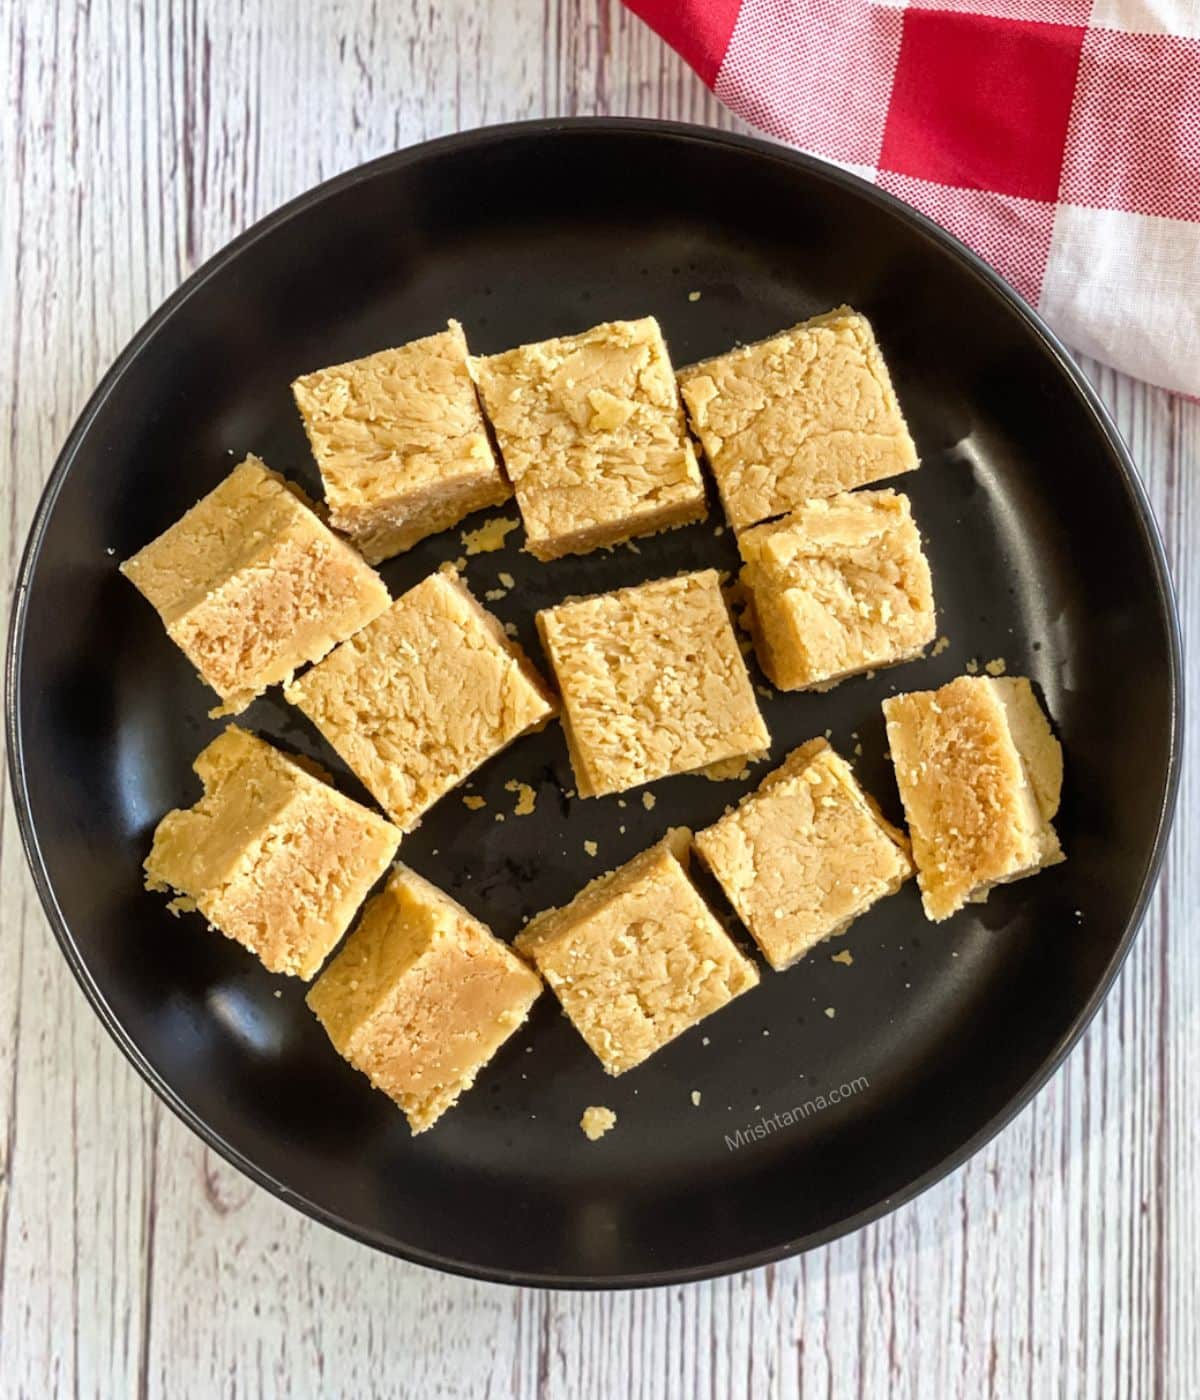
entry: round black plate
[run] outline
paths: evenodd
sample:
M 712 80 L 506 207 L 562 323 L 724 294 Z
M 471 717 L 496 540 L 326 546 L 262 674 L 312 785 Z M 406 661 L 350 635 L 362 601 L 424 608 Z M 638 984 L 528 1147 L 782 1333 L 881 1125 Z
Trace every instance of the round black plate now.
M 284 1199 L 353 1236 L 416 1261 L 499 1280 L 563 1285 L 653 1283 L 744 1269 L 829 1240 L 907 1199 L 980 1147 L 1047 1079 L 1094 1012 L 1131 941 L 1158 866 L 1176 783 L 1180 688 L 1177 630 L 1160 540 L 1124 447 L 1087 384 L 1032 312 L 956 241 L 884 194 L 837 170 L 768 144 L 660 122 L 545 122 L 469 133 L 396 154 L 328 183 L 256 226 L 193 277 L 141 332 L 102 384 L 67 443 L 37 515 L 19 580 L 9 659 L 7 720 L 17 808 L 38 888 L 67 959 L 106 1026 L 148 1082 L 213 1148 Z M 682 365 L 848 300 L 876 325 L 925 465 L 902 481 L 928 542 L 946 648 L 939 656 L 816 694 L 764 698 L 775 758 L 826 730 L 893 815 L 897 805 L 878 705 L 895 689 L 928 688 L 991 658 L 1037 681 L 1065 745 L 1068 783 L 1058 826 L 1069 861 L 936 928 L 924 921 L 912 885 L 785 975 L 764 969 L 761 986 L 621 1080 L 607 1079 L 548 994 L 457 1109 L 415 1141 L 397 1110 L 333 1053 L 295 981 L 270 976 L 245 952 L 142 890 L 140 864 L 159 816 L 198 795 L 189 762 L 219 726 L 205 717 L 212 700 L 116 565 L 175 519 L 249 450 L 316 490 L 318 483 L 287 386 L 295 374 L 428 333 L 457 316 L 477 353 L 652 312 Z M 707 824 L 751 784 L 682 777 L 655 785 L 656 799 L 567 801 L 571 778 L 558 725 L 488 764 L 473 785 L 489 806 L 472 814 L 453 793 L 403 845 L 403 857 L 510 939 L 525 917 L 649 844 L 670 823 Z M 554 599 L 708 564 L 734 569 L 736 549 L 710 522 L 617 551 L 541 566 L 511 547 L 471 558 L 467 578 L 481 596 L 509 571 L 518 586 L 494 606 L 536 651 L 532 613 Z M 361 793 L 306 721 L 274 695 L 254 704 L 243 723 L 321 759 Z M 464 550 L 451 532 L 384 566 L 393 593 Z M 617 1130 L 590 1145 L 576 1126 L 589 1103 L 617 1109 Z M 536 813 L 515 817 L 512 777 L 537 788 Z

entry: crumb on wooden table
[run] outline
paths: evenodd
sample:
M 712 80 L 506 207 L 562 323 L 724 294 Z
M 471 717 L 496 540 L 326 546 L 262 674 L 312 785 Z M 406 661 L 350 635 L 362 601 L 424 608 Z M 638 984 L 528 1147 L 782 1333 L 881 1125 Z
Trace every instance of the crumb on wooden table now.
M 831 956 L 831 961 L 837 963 L 847 966 L 853 965 L 853 955 L 849 949 L 845 949 L 838 953 Z
M 486 800 L 483 796 L 474 794 L 467 794 L 462 797 L 463 805 L 470 810 L 475 811 L 481 810 L 486 804 Z

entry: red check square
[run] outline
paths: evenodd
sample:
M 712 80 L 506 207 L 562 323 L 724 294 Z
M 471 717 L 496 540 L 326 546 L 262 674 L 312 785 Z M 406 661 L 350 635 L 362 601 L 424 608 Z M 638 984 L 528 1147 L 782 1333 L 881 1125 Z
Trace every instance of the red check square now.
M 1042 23 L 945 11 L 906 9 L 900 51 L 879 164 L 880 168 L 952 186 L 990 190 L 1032 200 L 1053 200 L 1057 197 L 1064 146 L 1085 30 L 1082 26 Z
M 884 171 L 879 174 L 878 185 L 915 207 L 977 251 L 1033 305 L 1038 303 L 1055 225 L 1056 206 L 1052 202 L 1026 200 L 990 191 L 952 187 Z
M 918 8 L 925 10 L 937 10 L 990 15 L 995 17 L 1073 25 L 1088 24 L 1096 0 L 919 0 Z M 1118 0 L 1119 4 L 1128 0 Z
M 841 0 L 744 0 L 714 89 L 718 97 L 756 125 L 783 140 L 809 147 L 829 159 L 875 167 L 883 135 L 888 99 L 901 42 L 904 15 L 898 8 Z
M 1127 34 L 1110 30 L 1091 30 L 1084 44 L 1078 82 L 1066 145 L 1059 197 L 1063 202 L 1173 218 L 1200 219 L 1200 40 L 1161 34 Z

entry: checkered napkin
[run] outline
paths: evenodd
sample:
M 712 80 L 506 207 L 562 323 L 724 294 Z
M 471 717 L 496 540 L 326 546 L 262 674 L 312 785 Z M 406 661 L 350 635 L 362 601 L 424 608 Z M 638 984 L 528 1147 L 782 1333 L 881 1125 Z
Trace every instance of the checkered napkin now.
M 973 247 L 1026 297 L 1069 344 L 1138 376 L 1185 394 L 1200 395 L 1200 0 L 781 0 L 625 0 L 675 47 L 732 110 L 770 134 L 844 166 L 918 208 Z

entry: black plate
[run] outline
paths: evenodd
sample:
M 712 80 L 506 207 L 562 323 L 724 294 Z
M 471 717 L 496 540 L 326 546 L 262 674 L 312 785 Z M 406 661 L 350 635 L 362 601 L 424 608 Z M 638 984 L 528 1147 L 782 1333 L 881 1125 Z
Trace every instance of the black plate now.
M 1095 1011 L 1133 937 L 1159 862 L 1177 780 L 1180 675 L 1176 621 L 1160 541 L 1127 452 L 1091 390 L 1033 313 L 957 242 L 875 188 L 776 146 L 663 122 L 545 122 L 469 133 L 392 155 L 322 186 L 252 229 L 193 277 L 145 327 L 105 380 L 67 442 L 37 515 L 20 576 L 9 657 L 8 721 L 17 808 L 39 892 L 68 961 L 113 1037 L 166 1102 L 229 1161 L 294 1205 L 357 1238 L 423 1263 L 505 1281 L 584 1285 L 679 1281 L 759 1264 L 836 1237 L 904 1201 L 980 1148 L 1054 1070 Z M 879 332 L 925 466 L 902 481 L 928 540 L 946 649 L 940 656 L 814 694 L 765 699 L 775 756 L 827 729 L 893 815 L 897 807 L 878 703 L 891 691 L 942 684 L 977 657 L 1036 679 L 1065 744 L 1068 782 L 1058 828 L 1070 861 L 938 927 L 925 923 L 911 885 L 786 975 L 763 970 L 763 985 L 620 1081 L 606 1078 L 549 996 L 442 1125 L 413 1141 L 399 1113 L 333 1053 L 294 981 L 267 975 L 248 954 L 141 890 L 140 863 L 161 813 L 197 796 L 189 761 L 216 730 L 207 693 L 115 565 L 172 521 L 248 450 L 318 487 L 287 385 L 295 374 L 432 331 L 454 314 L 481 353 L 618 317 L 656 314 L 680 364 L 762 335 L 844 300 L 868 312 Z M 403 846 L 406 859 L 510 938 L 527 913 L 567 898 L 588 877 L 635 854 L 671 823 L 706 824 L 749 785 L 685 777 L 656 784 L 658 802 L 576 801 L 558 726 L 485 767 L 475 784 L 490 806 L 474 815 L 450 795 Z M 495 606 L 533 644 L 532 612 L 552 600 L 708 563 L 734 568 L 735 549 L 711 522 L 621 550 L 542 566 L 511 548 L 471 559 L 468 576 L 480 595 L 508 570 L 519 586 Z M 246 713 L 249 725 L 343 770 L 303 719 L 273 694 Z M 383 569 L 394 593 L 463 550 L 456 532 L 433 539 Z M 615 1106 L 619 1127 L 592 1146 L 576 1126 L 585 1105 Z M 512 776 L 537 787 L 535 815 L 513 816 Z

